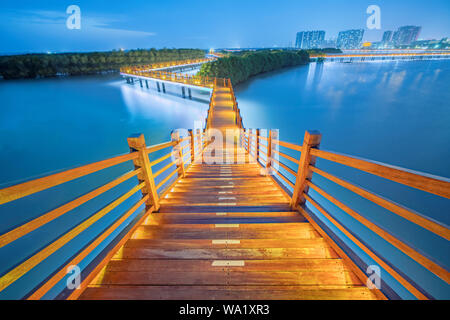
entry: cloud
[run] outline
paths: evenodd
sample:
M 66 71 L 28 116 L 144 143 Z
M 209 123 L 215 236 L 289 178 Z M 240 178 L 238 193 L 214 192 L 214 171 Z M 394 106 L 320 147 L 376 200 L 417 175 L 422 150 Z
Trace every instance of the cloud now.
M 82 10 L 81 15 L 81 28 L 86 31 L 96 33 L 100 31 L 104 31 L 108 33 L 115 33 L 119 36 L 146 37 L 155 36 L 157 33 L 124 27 L 127 21 L 125 16 L 108 16 L 100 17 L 85 15 Z M 28 10 L 12 10 L 8 12 L 5 11 L 0 14 L 3 20 L 7 20 L 11 23 L 24 25 L 28 26 L 32 25 L 49 26 L 53 27 L 58 26 L 63 26 L 65 29 L 66 21 L 69 16 L 65 11 L 35 10 L 32 11 Z

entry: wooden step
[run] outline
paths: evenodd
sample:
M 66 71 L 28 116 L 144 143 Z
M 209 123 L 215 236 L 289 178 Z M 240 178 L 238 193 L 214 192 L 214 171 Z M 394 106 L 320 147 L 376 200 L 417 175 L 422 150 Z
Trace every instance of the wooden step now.
M 134 239 L 153 239 L 157 238 L 164 239 L 290 239 L 316 238 L 320 235 L 313 229 L 309 223 L 293 223 L 293 226 L 275 227 L 279 224 L 239 224 L 239 228 L 232 225 L 207 225 L 178 224 L 174 225 L 150 226 L 142 225 L 138 227 L 133 236 Z
M 216 271 L 200 271 L 160 272 L 138 271 L 129 272 L 125 271 L 107 271 L 100 277 L 98 277 L 90 284 L 95 285 L 199 285 L 220 285 L 239 286 L 246 285 L 250 286 L 265 285 L 282 285 L 286 286 L 303 285 L 362 285 L 353 273 L 344 271 L 340 272 L 306 271 L 287 272 L 281 271 L 236 271 L 220 270 L 220 268 Z
M 190 286 L 119 286 L 93 287 L 87 288 L 79 299 L 115 299 L 124 300 L 128 299 L 137 300 L 166 300 L 170 299 L 181 300 L 286 300 L 371 300 L 376 298 L 372 292 L 368 288 L 360 286 L 268 286 L 203 286 L 194 285 Z
M 224 271 L 234 272 L 235 271 L 283 271 L 287 272 L 306 271 L 341 272 L 345 271 L 346 267 L 341 259 L 319 259 L 315 258 L 303 259 L 264 260 L 246 260 L 244 266 L 222 267 L 213 266 L 213 260 L 177 259 L 173 260 L 169 259 L 160 260 L 142 259 L 119 259 L 115 258 L 106 266 L 106 271 L 126 271 L 130 272 L 137 271 L 160 272 L 188 272 L 201 270 L 206 271 L 215 271 L 219 268 Z

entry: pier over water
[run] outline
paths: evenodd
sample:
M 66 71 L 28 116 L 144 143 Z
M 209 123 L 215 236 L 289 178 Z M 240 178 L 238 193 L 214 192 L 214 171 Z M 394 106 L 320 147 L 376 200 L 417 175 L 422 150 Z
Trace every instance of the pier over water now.
M 433 298 L 402 270 L 340 223 L 321 201 L 310 194 L 313 190 L 393 246 L 397 250 L 425 268 L 445 282 L 449 282 L 449 273 L 443 264 L 403 241 L 385 226 L 370 220 L 315 184 L 312 179 L 313 175 L 319 175 L 390 211 L 396 215 L 427 230 L 431 236 L 449 240 L 450 232 L 447 226 L 327 172 L 315 165 L 318 158 L 343 165 L 445 198 L 450 198 L 450 179 L 425 174 L 381 163 L 320 149 L 322 135 L 316 131 L 305 131 L 302 145 L 281 141 L 276 130 L 249 129 L 245 127 L 230 80 L 183 76 L 166 71 L 147 68 L 122 70 L 122 75 L 130 82 L 178 83 L 181 88 L 209 90 L 212 95 L 204 128 L 192 128 L 185 137 L 178 131 L 172 131 L 171 141 L 149 147 L 141 134 L 128 137 L 130 153 L 16 185 L 0 190 L 0 204 L 5 204 L 64 183 L 125 162 L 133 162 L 134 170 L 0 236 L 0 247 L 13 242 L 129 179 L 138 181 L 135 186 L 99 211 L 10 270 L 0 278 L 0 291 L 5 289 L 133 195 L 139 193 L 140 199 L 87 246 L 82 248 L 70 261 L 64 261 L 39 287 L 31 289 L 28 299 L 39 299 L 67 275 L 67 267 L 79 264 L 115 231 L 117 227 L 138 210 L 143 212 L 99 254 L 97 259 L 84 269 L 80 290 L 65 291 L 63 298 L 100 299 L 375 299 L 396 298 L 394 291 L 384 279 L 377 279 L 360 256 L 365 254 L 380 268 L 418 299 Z M 164 149 L 165 154 L 151 161 L 149 156 Z M 320 215 L 306 207 L 307 203 L 317 209 Z M 167 163 L 161 169 L 155 170 L 156 164 Z M 348 245 L 348 240 L 357 247 L 358 252 Z M 369 276 L 375 285 L 367 284 Z M 295 179 L 285 176 L 288 171 Z M 156 183 L 157 177 L 165 177 Z

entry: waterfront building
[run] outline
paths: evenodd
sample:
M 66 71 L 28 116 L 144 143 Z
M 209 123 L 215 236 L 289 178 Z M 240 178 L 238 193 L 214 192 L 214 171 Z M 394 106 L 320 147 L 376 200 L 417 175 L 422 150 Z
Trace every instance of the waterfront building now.
M 413 42 L 417 41 L 419 35 L 421 30 L 421 26 L 404 26 L 399 28 L 398 29 L 393 35 L 392 40 L 392 42 L 397 46 L 402 46 L 409 45 Z
M 296 36 L 296 48 L 302 49 L 306 49 L 321 48 L 325 38 L 325 31 L 301 31 L 303 32 L 298 32 Z
M 381 42 L 385 44 L 387 44 L 391 42 L 392 40 L 393 35 L 393 31 L 385 31 L 383 35 L 382 41 Z
M 362 41 L 364 34 L 364 30 L 362 29 L 355 29 L 351 30 L 348 30 L 339 32 L 337 40 L 337 47 L 341 49 L 358 49 L 361 47 Z

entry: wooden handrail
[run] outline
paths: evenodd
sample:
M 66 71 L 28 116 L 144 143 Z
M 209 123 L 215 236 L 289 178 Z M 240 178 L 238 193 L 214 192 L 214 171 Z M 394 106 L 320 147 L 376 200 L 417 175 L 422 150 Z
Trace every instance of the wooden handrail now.
M 153 176 L 154 176 L 154 178 L 158 177 L 159 175 L 174 165 L 176 165 L 176 162 L 174 161 L 172 161 L 166 165 L 162 168 L 156 172 L 155 172 Z
M 52 276 L 49 280 L 46 281 L 44 285 L 40 287 L 27 298 L 29 300 L 36 300 L 40 299 L 55 285 L 62 279 L 67 275 L 67 268 L 72 265 L 77 265 L 93 251 L 99 245 L 110 235 L 127 219 L 141 206 L 148 200 L 149 196 L 148 193 L 134 205 L 123 215 L 110 226 L 107 230 L 102 233 L 87 247 L 77 254 L 76 257 L 62 267 L 60 267 L 58 272 Z
M 141 171 L 141 168 L 127 173 L 116 179 L 100 187 L 57 208 L 46 213 L 0 236 L 0 248 L 12 242 L 46 224 L 81 205 L 101 194 L 102 194 L 134 176 L 138 175 Z
M 172 173 L 167 176 L 156 186 L 156 189 L 158 189 L 162 187 L 173 175 L 181 170 L 181 168 L 176 168 Z
M 365 198 L 398 215 L 416 224 L 421 227 L 430 231 L 447 240 L 450 240 L 450 231 L 448 226 L 443 224 L 403 206 L 365 189 L 328 173 L 316 167 L 309 167 L 313 172 L 318 174 Z
M 135 164 L 135 170 L 128 172 L 117 178 L 71 201 L 5 233 L 0 236 L 0 248 L 39 228 L 92 199 L 102 194 L 135 176 L 139 178 L 139 184 L 115 200 L 86 220 L 53 242 L 34 254 L 18 265 L 14 267 L 0 278 L 0 291 L 2 291 L 24 275 L 79 234 L 122 203 L 132 195 L 141 190 L 143 194 L 142 198 L 129 210 L 104 232 L 98 236 L 94 242 L 84 249 L 73 259 L 72 263 L 80 262 L 123 222 L 144 203 L 148 203 L 152 197 L 156 199 L 156 207 L 147 208 L 147 212 L 154 211 L 159 206 L 157 196 L 148 190 L 149 181 L 145 175 L 150 174 L 150 181 L 174 164 L 173 161 L 155 174 L 151 174 L 151 167 L 156 165 L 167 159 L 172 155 L 172 151 L 149 163 L 148 154 L 170 147 L 178 146 L 190 138 L 184 138 L 177 141 L 171 141 L 146 147 L 143 135 L 135 135 L 127 139 L 131 150 L 129 154 L 121 155 L 105 160 L 93 163 L 20 184 L 0 190 L 1 199 L 3 204 L 52 187 L 124 162 L 132 160 Z M 53 276 L 29 296 L 29 299 L 39 299 L 67 274 L 65 268 L 59 268 Z M 177 172 L 182 169 L 178 168 L 162 180 L 157 187 L 152 187 L 150 182 L 150 188 L 160 189 Z M 206 133 L 202 132 L 192 136 L 202 138 Z M 203 147 L 199 145 L 198 150 L 202 153 Z M 188 144 L 183 150 L 192 145 Z
M 277 144 L 284 147 L 297 151 L 302 151 L 302 146 L 297 145 L 292 143 L 282 141 L 280 140 L 276 140 L 278 141 L 273 141 Z
M 176 144 L 174 141 L 170 141 L 168 142 L 167 142 L 151 146 L 146 148 L 146 152 L 149 154 L 166 148 L 168 147 L 172 147 Z
M 427 257 L 420 253 L 409 245 L 395 237 L 388 231 L 376 224 L 370 221 L 343 203 L 327 193 L 322 189 L 310 181 L 307 181 L 307 185 L 319 194 L 348 214 L 363 225 L 408 256 L 448 283 L 450 280 L 450 274 L 442 267 Z
M 5 274 L 0 279 L 0 292 L 2 291 L 37 265 L 70 241 L 86 229 L 97 221 L 144 187 L 145 183 L 143 182 L 136 186 L 126 193 L 108 205 L 86 220 L 35 254 Z
M 19 199 L 24 197 L 50 188 L 76 179 L 101 170 L 138 158 L 138 153 L 131 153 L 118 156 L 105 160 L 93 163 L 72 169 L 58 173 L 5 188 L 0 190 L 0 205 Z
M 409 291 L 417 298 L 427 300 L 425 299 L 429 299 L 420 291 L 396 271 L 392 268 L 385 261 L 380 258 L 371 250 L 365 245 L 343 226 L 338 222 L 317 202 L 306 193 L 303 194 L 303 195 L 309 203 L 310 203 L 315 207 L 337 228 L 346 236 L 358 247 L 377 263 L 381 267 L 386 270 L 389 274 Z M 307 217 L 309 217 L 309 214 L 307 214 L 306 210 L 299 206 L 299 211 Z
M 273 151 L 279 155 L 294 163 L 299 164 L 299 160 L 296 159 L 275 149 Z
M 150 164 L 152 167 L 158 164 L 171 157 L 172 156 L 172 152 L 170 152 L 165 155 L 151 162 Z
M 294 189 L 293 200 L 297 187 L 303 199 L 308 201 L 314 206 L 335 226 L 398 281 L 417 298 L 422 299 L 429 298 L 412 283 L 394 269 L 374 252 L 367 247 L 349 231 L 341 225 L 316 201 L 309 196 L 308 189 L 312 189 L 352 217 L 401 252 L 409 257 L 446 282 L 450 282 L 450 273 L 443 267 L 409 244 L 399 239 L 380 225 L 370 221 L 357 212 L 323 190 L 311 181 L 312 173 L 318 174 L 357 194 L 424 228 L 447 240 L 450 240 L 450 230 L 447 226 L 422 215 L 353 184 L 332 175 L 318 168 L 313 165 L 316 157 L 342 164 L 386 178 L 393 181 L 445 197 L 449 194 L 450 186 L 450 180 L 445 178 L 433 176 L 360 158 L 324 151 L 314 147 L 320 142 L 320 133 L 305 134 L 305 139 L 302 146 L 281 141 L 273 141 L 273 143 L 302 153 L 300 161 L 267 145 L 268 150 L 282 157 L 299 165 L 297 173 L 281 161 L 272 157 L 266 163 L 267 169 L 272 161 L 277 163 L 285 170 L 296 177 L 295 185 L 278 170 L 271 168 L 272 172 L 278 176 Z M 258 150 L 262 146 L 258 135 L 244 129 L 242 133 L 242 139 L 245 149 L 251 153 L 254 149 Z M 307 213 L 305 205 L 301 202 L 298 204 L 294 203 L 294 207 L 301 212 L 310 220 L 313 213 Z M 304 181 L 304 188 L 298 183 L 299 175 Z M 267 141 L 270 146 L 272 141 L 268 137 Z M 252 137 L 256 137 L 255 144 Z
M 399 183 L 405 185 L 431 193 L 447 198 L 450 198 L 450 179 L 418 172 L 378 162 L 356 157 L 315 149 L 311 150 L 311 155 L 338 163 L 364 171 Z

